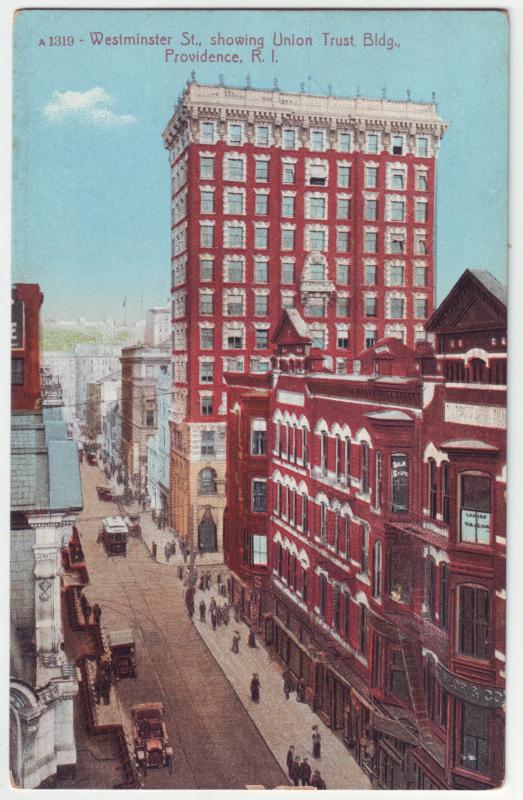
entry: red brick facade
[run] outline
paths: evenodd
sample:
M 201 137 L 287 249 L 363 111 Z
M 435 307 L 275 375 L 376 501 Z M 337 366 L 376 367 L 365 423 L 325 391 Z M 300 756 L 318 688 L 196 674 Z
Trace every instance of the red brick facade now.
M 336 376 L 318 368 L 318 356 L 308 343 L 306 326 L 294 310 L 285 316 L 276 334 L 267 416 L 269 496 L 266 520 L 253 520 L 249 491 L 252 439 L 250 420 L 266 406 L 266 388 L 226 376 L 237 385 L 230 390 L 229 423 L 233 431 L 228 452 L 228 475 L 240 475 L 247 459 L 246 473 L 228 491 L 224 548 L 232 569 L 260 606 L 251 622 L 257 626 L 261 618 L 266 642 L 295 675 L 305 679 L 310 704 L 343 739 L 354 756 L 380 788 L 488 788 L 502 781 L 505 588 L 505 507 L 506 301 L 503 288 L 486 272 L 466 272 L 429 322 L 426 328 L 436 336 L 436 352 L 425 343 L 414 350 L 388 338 L 361 354 L 359 374 Z M 266 527 L 270 579 L 254 583 L 248 572 L 259 577 L 259 566 L 249 568 L 249 551 L 238 558 L 250 533 Z
M 11 400 L 12 410 L 21 411 L 35 410 L 40 404 L 41 383 L 40 368 L 40 309 L 43 302 L 43 295 L 38 284 L 14 284 L 12 292 L 11 384 Z

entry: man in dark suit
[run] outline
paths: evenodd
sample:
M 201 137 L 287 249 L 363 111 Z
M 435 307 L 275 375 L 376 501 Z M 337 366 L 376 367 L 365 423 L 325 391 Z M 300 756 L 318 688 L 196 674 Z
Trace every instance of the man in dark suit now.
M 286 764 L 287 762 L 288 774 L 289 778 L 292 780 L 293 773 L 294 757 L 294 746 L 290 746 L 287 755 Z

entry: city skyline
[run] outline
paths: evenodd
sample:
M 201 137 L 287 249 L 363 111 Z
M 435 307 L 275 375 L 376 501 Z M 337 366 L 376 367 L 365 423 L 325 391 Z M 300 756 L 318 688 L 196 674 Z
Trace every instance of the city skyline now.
M 149 48 L 137 65 L 136 48 L 99 48 L 85 50 L 70 48 L 67 52 L 67 75 L 64 79 L 64 51 L 59 58 L 47 48 L 33 48 L 30 72 L 21 67 L 15 75 L 15 140 L 20 148 L 14 175 L 14 217 L 28 222 L 15 228 L 13 244 L 13 280 L 38 281 L 48 301 L 47 315 L 59 319 L 67 307 L 67 316 L 86 316 L 95 302 L 100 317 L 119 317 L 125 309 L 129 324 L 139 317 L 141 302 L 147 309 L 168 293 L 170 279 L 169 200 L 169 164 L 160 135 L 190 73 L 190 64 L 164 64 L 160 52 Z M 335 95 L 381 97 L 385 85 L 387 98 L 421 100 L 430 102 L 434 90 L 440 116 L 450 123 L 438 157 L 437 250 L 437 302 L 443 298 L 464 267 L 487 268 L 501 280 L 506 281 L 506 83 L 502 53 L 506 21 L 502 15 L 449 12 L 460 47 L 450 51 L 441 32 L 448 27 L 448 14 L 422 11 L 401 15 L 378 12 L 342 12 L 355 32 L 384 27 L 401 41 L 398 50 L 330 48 L 328 60 L 323 47 L 288 48 L 271 67 L 253 64 L 228 64 L 225 84 L 244 86 L 249 71 L 252 88 L 269 88 L 275 78 L 281 91 L 299 91 L 302 83 L 315 94 Z M 219 28 L 233 35 L 245 29 L 242 14 L 221 12 L 219 26 L 215 14 L 185 13 L 183 28 L 197 28 L 204 44 Z M 268 38 L 272 29 L 307 35 L 314 19 L 279 11 L 277 18 L 262 10 L 255 15 L 257 33 Z M 58 11 L 18 16 L 15 49 L 27 46 L 56 27 Z M 128 31 L 128 18 L 116 12 L 78 12 L 68 21 L 73 35 L 80 36 L 92 27 Z M 159 29 L 171 34 L 179 30 L 177 11 L 133 14 L 133 27 L 144 33 Z M 197 63 L 198 82 L 219 84 L 220 67 Z M 342 31 L 341 15 L 331 12 L 321 22 Z M 334 81 L 336 75 L 349 72 L 346 86 Z M 483 84 L 482 94 L 471 90 L 478 80 Z M 456 180 L 454 164 L 459 163 L 461 180 Z M 485 227 L 485 216 L 497 222 Z M 136 79 L 130 85 L 129 69 Z M 413 76 L 412 63 L 420 67 Z

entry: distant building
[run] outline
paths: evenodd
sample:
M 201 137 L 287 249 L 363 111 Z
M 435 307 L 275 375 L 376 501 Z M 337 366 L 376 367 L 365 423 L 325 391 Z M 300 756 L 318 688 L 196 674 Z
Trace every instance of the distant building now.
M 102 450 L 103 454 L 107 459 L 110 472 L 120 471 L 122 466 L 121 455 L 122 434 L 121 413 L 121 385 L 118 398 L 114 403 L 108 404 L 107 411 L 102 420 Z
M 157 307 L 148 309 L 146 313 L 144 337 L 144 343 L 148 346 L 155 347 L 164 344 L 171 339 L 171 305 L 164 307 Z
M 54 393 L 51 408 L 40 398 L 39 310 L 43 298 L 38 286 L 18 284 L 15 289 L 17 302 L 13 303 L 13 360 L 22 359 L 22 365 L 15 365 L 12 374 L 11 453 L 10 596 L 11 621 L 10 674 L 10 729 L 9 733 L 10 769 L 14 785 L 20 788 L 48 787 L 57 778 L 74 775 L 76 761 L 73 704 L 78 689 L 75 666 L 64 650 L 62 619 L 62 550 L 67 547 L 72 534 L 76 514 L 83 506 L 77 445 L 68 435 L 66 422 Z
M 157 385 L 158 375 L 162 366 L 169 366 L 171 359 L 170 347 L 148 347 L 141 345 L 121 349 L 122 383 L 121 408 L 122 439 L 121 446 L 121 456 L 125 478 L 137 491 L 146 492 L 148 484 L 147 451 L 148 439 L 157 432 Z
M 85 423 L 87 436 L 91 439 L 98 439 L 102 435 L 104 419 L 108 411 L 121 396 L 121 369 L 107 375 L 95 381 L 88 382 L 86 386 L 86 410 Z
M 172 389 L 172 374 L 171 363 L 160 366 L 157 383 L 157 433 L 148 439 L 148 492 L 152 508 L 165 520 L 169 521 L 169 445 L 170 441 L 169 430 L 169 417 Z
M 61 386 L 64 409 L 64 416 L 68 423 L 72 423 L 76 413 L 76 366 L 74 354 L 70 351 L 44 351 L 42 355 L 42 365 L 55 380 L 59 381 Z
M 85 422 L 87 411 L 87 384 L 97 380 L 111 373 L 119 372 L 121 368 L 120 361 L 121 347 L 116 345 L 97 345 L 79 344 L 74 347 L 75 367 L 75 399 L 76 417 L 83 422 Z

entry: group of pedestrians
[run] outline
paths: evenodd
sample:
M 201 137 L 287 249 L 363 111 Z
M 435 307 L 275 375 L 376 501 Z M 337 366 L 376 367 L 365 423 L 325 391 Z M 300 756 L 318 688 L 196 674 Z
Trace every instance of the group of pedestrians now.
M 85 594 L 82 593 L 80 596 L 80 604 L 85 623 L 85 625 L 91 624 L 91 613 L 93 616 L 95 625 L 100 625 L 100 621 L 102 613 L 102 610 L 98 603 L 94 603 L 92 608 Z
M 286 699 L 289 700 L 290 694 L 294 691 L 296 691 L 296 698 L 298 702 L 302 703 L 306 702 L 306 688 L 305 683 L 301 677 L 297 680 L 295 687 L 291 671 L 287 668 L 283 673 L 283 689 Z
M 316 769 L 313 771 L 307 757 L 301 759 L 299 755 L 295 754 L 295 747 L 291 746 L 287 754 L 287 766 L 289 778 L 295 786 L 310 786 L 324 791 L 327 787 L 321 775 L 320 771 Z

